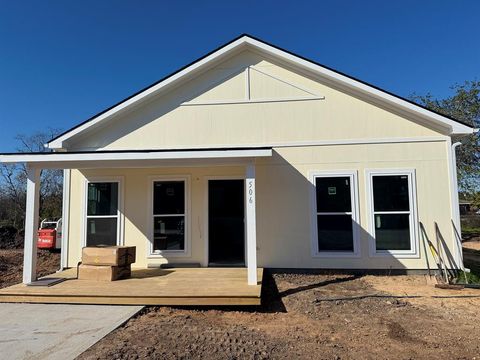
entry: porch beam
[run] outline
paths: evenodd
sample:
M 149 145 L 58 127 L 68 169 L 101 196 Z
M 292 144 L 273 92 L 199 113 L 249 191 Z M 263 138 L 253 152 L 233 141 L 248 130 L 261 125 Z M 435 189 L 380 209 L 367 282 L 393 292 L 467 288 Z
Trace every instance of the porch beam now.
M 96 161 L 102 161 L 106 162 L 111 161 L 116 162 L 123 161 L 154 160 L 204 160 L 209 159 L 213 160 L 218 159 L 237 159 L 257 157 L 268 157 L 272 156 L 272 149 L 267 147 L 262 148 L 226 149 L 202 149 L 176 150 L 150 150 L 128 151 L 101 151 L 79 152 L 63 152 L 41 153 L 20 153 L 0 154 L 0 162 L 5 163 L 17 163 L 21 162 L 30 163 L 39 163 L 43 164 L 54 163 L 54 165 L 61 163 L 70 164 L 75 168 L 79 162 L 86 162 L 86 165 Z M 121 163 L 116 164 L 121 166 Z
M 246 223 L 247 245 L 247 259 L 248 281 L 248 285 L 257 285 L 258 281 L 257 276 L 257 262 L 256 239 L 256 205 L 255 182 L 255 165 L 253 163 L 246 165 L 245 197 L 246 195 Z
M 40 179 L 40 169 L 37 167 L 33 167 L 27 164 L 27 184 L 26 205 L 25 224 L 24 249 L 23 283 L 27 284 L 36 280 L 37 248 L 37 234 L 39 217 Z

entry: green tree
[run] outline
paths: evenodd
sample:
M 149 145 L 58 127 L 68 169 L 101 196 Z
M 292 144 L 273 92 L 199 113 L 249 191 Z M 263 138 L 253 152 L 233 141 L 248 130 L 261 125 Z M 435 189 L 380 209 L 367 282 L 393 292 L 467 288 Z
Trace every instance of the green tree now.
M 449 97 L 441 99 L 436 98 L 430 94 L 422 95 L 412 95 L 412 100 L 428 108 L 479 128 L 480 126 L 480 81 L 474 80 L 452 86 L 453 95 Z M 459 188 L 462 192 L 473 194 L 480 192 L 480 137 L 478 133 L 465 136 L 453 136 L 452 142 L 461 142 L 463 146 L 457 147 L 457 164 Z

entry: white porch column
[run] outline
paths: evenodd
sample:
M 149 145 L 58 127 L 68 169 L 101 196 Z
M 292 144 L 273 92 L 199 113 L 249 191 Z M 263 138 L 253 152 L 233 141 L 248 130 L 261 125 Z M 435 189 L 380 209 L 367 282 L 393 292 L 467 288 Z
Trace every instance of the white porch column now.
M 27 185 L 26 204 L 25 227 L 24 252 L 23 283 L 26 284 L 36 280 L 37 245 L 38 215 L 39 217 L 39 201 L 40 173 L 40 169 L 27 165 Z
M 70 206 L 70 181 L 71 169 L 63 169 L 63 190 L 62 213 L 62 229 L 61 246 L 61 250 L 60 271 L 65 269 L 67 267 L 68 259 L 68 242 L 69 228 Z
M 247 246 L 248 285 L 257 285 L 258 280 L 257 277 L 257 264 L 256 241 L 256 216 L 255 183 L 255 166 L 253 163 L 246 166 L 246 182 L 245 180 L 246 187 L 245 193 L 246 199 L 246 224 Z

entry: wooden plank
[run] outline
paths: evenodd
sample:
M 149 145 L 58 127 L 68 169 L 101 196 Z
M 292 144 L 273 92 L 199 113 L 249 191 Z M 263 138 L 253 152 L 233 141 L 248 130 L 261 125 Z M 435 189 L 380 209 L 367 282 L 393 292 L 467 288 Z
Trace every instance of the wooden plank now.
M 133 270 L 132 278 L 113 282 L 106 282 L 76 279 L 76 269 L 69 269 L 50 276 L 69 278 L 67 280 L 54 286 L 42 288 L 30 287 L 20 284 L 5 288 L 0 290 L 0 302 L 68 303 L 85 304 L 166 305 L 260 305 L 261 285 L 247 285 L 247 268 L 200 268 L 190 269 L 184 268 L 182 269 L 145 269 Z M 257 274 L 258 278 L 262 279 L 263 269 L 258 269 Z
M 151 305 L 174 306 L 227 306 L 260 305 L 262 299 L 254 297 L 235 298 L 223 297 L 202 298 L 200 297 L 151 297 L 147 298 L 127 297 L 93 297 L 87 296 L 83 297 L 67 296 L 32 296 L 26 295 L 22 296 L 16 295 L 0 295 L 0 302 L 5 303 L 35 303 L 58 304 L 84 304 L 99 305 L 103 304 L 114 305 Z

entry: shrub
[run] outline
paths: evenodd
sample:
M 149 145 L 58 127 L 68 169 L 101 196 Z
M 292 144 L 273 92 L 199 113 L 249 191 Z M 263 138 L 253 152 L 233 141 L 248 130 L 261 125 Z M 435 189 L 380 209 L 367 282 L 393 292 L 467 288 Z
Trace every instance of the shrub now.
M 17 248 L 22 246 L 23 245 L 23 241 L 19 241 L 18 236 L 18 230 L 14 227 L 10 225 L 2 225 L 4 226 L 0 226 L 0 248 L 6 249 L 13 248 Z

